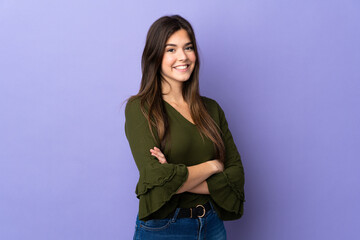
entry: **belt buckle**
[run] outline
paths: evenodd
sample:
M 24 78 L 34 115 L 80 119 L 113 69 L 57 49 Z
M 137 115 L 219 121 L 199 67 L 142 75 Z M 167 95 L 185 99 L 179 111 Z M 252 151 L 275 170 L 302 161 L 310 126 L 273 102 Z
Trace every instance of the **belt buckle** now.
M 203 208 L 203 214 L 200 216 L 197 217 L 203 217 L 205 215 L 206 211 L 204 206 L 202 205 L 197 205 L 196 208 L 201 207 Z

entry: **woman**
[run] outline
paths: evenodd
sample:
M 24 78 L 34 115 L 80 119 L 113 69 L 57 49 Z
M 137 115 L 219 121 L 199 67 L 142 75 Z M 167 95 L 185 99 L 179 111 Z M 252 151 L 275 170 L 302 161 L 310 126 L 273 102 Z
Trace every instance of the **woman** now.
M 212 239 L 216 240 L 227 239 L 223 221 L 238 219 L 243 215 L 244 191 L 244 173 L 241 159 L 228 126 L 223 110 L 215 100 L 199 95 L 199 59 L 194 32 L 189 22 L 178 15 L 161 17 L 153 23 L 148 32 L 145 46 L 142 57 L 142 78 L 139 93 L 128 99 L 125 110 L 125 132 L 140 175 L 135 191 L 139 202 L 139 210 L 136 220 L 134 239 Z

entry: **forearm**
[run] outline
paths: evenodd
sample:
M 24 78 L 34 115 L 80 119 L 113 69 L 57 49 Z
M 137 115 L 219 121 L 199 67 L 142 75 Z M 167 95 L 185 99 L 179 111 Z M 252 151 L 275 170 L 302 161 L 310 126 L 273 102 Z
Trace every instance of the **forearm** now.
M 187 192 L 195 193 L 200 194 L 210 194 L 206 180 L 202 182 L 193 188 L 188 190 Z
M 213 165 L 208 162 L 203 162 L 205 163 L 198 164 L 193 166 L 187 167 L 188 171 L 188 177 L 184 184 L 180 187 L 176 193 L 182 193 L 190 190 L 201 191 L 205 192 L 205 187 L 203 182 L 209 177 L 215 173 L 216 173 L 216 169 Z M 206 189 L 207 187 L 207 183 L 205 183 L 206 185 Z M 200 185 L 201 183 L 201 186 L 197 186 Z

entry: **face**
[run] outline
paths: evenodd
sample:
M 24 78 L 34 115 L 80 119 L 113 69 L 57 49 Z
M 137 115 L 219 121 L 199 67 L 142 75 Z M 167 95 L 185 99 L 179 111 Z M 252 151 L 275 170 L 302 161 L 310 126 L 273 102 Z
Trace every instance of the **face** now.
M 162 61 L 161 68 L 161 74 L 167 81 L 171 82 L 175 81 L 182 82 L 187 81 L 190 77 L 193 71 L 195 66 L 195 62 L 196 58 L 192 43 L 185 29 L 180 29 L 171 35 L 167 41 Z

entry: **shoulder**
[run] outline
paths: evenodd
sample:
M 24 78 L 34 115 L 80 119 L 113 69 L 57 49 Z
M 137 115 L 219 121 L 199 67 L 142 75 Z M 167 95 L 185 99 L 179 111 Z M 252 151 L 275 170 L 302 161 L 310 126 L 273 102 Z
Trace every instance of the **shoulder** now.
M 201 96 L 202 99 L 204 104 L 207 106 L 212 107 L 217 105 L 217 104 L 216 100 L 213 99 L 209 97 L 205 96 Z
M 217 122 L 221 122 L 221 118 L 222 120 L 224 116 L 224 113 L 221 107 L 218 102 L 214 99 L 205 96 L 201 96 L 201 97 L 206 108 L 211 117 Z
M 135 119 L 144 117 L 144 115 L 141 109 L 141 102 L 140 98 L 132 98 L 127 101 L 125 109 L 125 115 L 126 119 Z
M 220 122 L 220 124 L 224 124 L 226 121 L 227 123 L 225 113 L 223 109 L 219 103 L 215 100 L 211 98 L 203 96 L 201 96 L 203 100 L 204 104 L 205 104 L 209 114 L 211 115 L 213 119 Z
M 125 111 L 128 111 L 133 109 L 136 108 L 140 107 L 140 98 L 129 98 L 126 104 Z
M 210 111 L 212 112 L 214 111 L 218 112 L 221 108 L 220 106 L 216 100 L 209 97 L 203 96 L 200 97 L 202 98 L 204 105 L 205 103 L 205 106 L 210 113 Z

